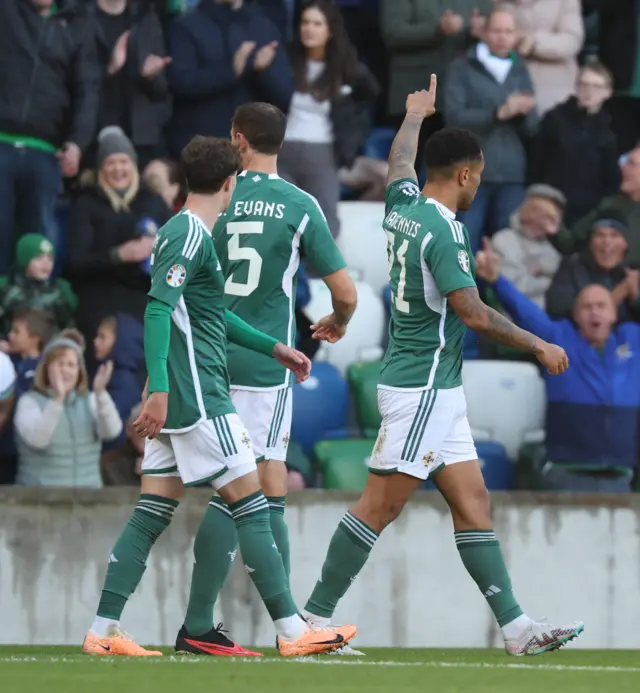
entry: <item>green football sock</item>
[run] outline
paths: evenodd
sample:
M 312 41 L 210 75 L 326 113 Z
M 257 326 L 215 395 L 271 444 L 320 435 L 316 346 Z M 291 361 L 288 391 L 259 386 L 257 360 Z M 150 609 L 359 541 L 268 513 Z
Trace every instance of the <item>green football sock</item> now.
M 158 538 L 169 525 L 175 510 L 178 505 L 178 501 L 150 494 L 141 494 L 135 509 L 114 547 L 110 556 L 104 586 L 98 608 L 97 615 L 106 619 L 119 620 L 127 601 L 138 585 L 146 568 L 146 562 L 152 548 Z
M 322 568 L 321 578 L 317 583 L 304 609 L 311 614 L 327 618 L 332 616 L 339 601 L 344 595 L 366 562 L 379 534 L 351 513 L 347 512 L 340 522 L 331 540 L 326 558 Z
M 282 560 L 271 530 L 269 506 L 263 492 L 259 491 L 229 506 L 238 532 L 238 541 L 246 569 L 258 591 L 273 621 L 297 615 L 298 611 L 291 595 Z
M 274 497 L 266 497 L 269 506 L 271 530 L 276 544 L 281 555 L 284 568 L 287 579 L 289 579 L 291 567 L 290 564 L 290 549 L 288 528 L 284 516 L 285 512 L 286 496 Z
M 198 636 L 209 632 L 214 627 L 214 606 L 236 554 L 238 542 L 236 529 L 231 512 L 222 498 L 214 495 L 208 506 L 195 538 L 194 547 L 194 561 L 190 593 L 184 625 L 190 635 Z
M 499 543 L 492 530 L 466 530 L 455 532 L 455 540 L 463 563 L 467 571 L 476 583 L 487 601 L 501 627 L 522 615 L 523 611 L 514 597 L 510 578 Z

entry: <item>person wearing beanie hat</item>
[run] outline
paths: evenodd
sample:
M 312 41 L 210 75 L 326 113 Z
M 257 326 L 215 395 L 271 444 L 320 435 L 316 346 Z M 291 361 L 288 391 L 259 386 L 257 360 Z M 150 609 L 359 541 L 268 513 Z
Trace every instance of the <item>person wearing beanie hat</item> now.
M 98 135 L 97 169 L 101 169 L 106 159 L 110 156 L 116 154 L 123 154 L 129 156 L 133 163 L 137 164 L 138 158 L 134 146 L 121 128 L 117 126 L 107 126 Z
M 4 340 L 10 331 L 14 313 L 24 309 L 45 310 L 52 315 L 57 331 L 70 326 L 75 312 L 78 306 L 78 299 L 67 280 L 51 277 L 54 267 L 55 249 L 52 243 L 42 234 L 30 233 L 20 237 L 16 246 L 14 268 L 8 276 L 0 277 L 0 339 Z
M 564 259 L 547 293 L 547 311 L 552 318 L 563 318 L 571 316 L 577 295 L 588 285 L 601 284 L 611 291 L 618 308 L 618 321 L 640 321 L 640 272 L 629 268 L 626 258 L 629 246 L 630 231 L 627 218 L 615 207 L 609 208 L 603 207 L 598 212 L 594 219 L 587 247 L 577 254 Z
M 88 343 L 92 341 L 103 318 L 125 312 L 142 323 L 150 283 L 148 266 L 155 239 L 155 232 L 169 220 L 171 213 L 162 197 L 151 192 L 141 181 L 137 163 L 138 157 L 131 141 L 119 126 L 108 126 L 100 131 L 97 144 L 97 180 L 91 185 L 85 186 L 72 205 L 69 218 L 67 263 L 65 274 L 79 298 L 79 308 L 76 325 Z M 89 371 L 92 375 L 98 365 L 90 349 L 86 359 Z

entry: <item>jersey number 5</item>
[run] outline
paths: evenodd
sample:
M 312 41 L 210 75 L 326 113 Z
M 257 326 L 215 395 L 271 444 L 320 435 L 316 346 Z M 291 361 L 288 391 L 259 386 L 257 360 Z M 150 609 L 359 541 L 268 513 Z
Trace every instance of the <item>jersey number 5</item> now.
M 249 263 L 247 271 L 246 281 L 240 282 L 233 280 L 236 272 L 232 272 L 227 279 L 225 285 L 225 293 L 236 296 L 247 297 L 258 288 L 263 262 L 262 258 L 255 248 L 241 247 L 240 242 L 241 234 L 262 234 L 264 229 L 264 223 L 255 221 L 245 221 L 241 222 L 228 222 L 227 227 L 227 233 L 230 237 L 228 241 L 228 258 L 230 262 L 245 261 Z
M 396 295 L 392 291 L 392 302 L 400 313 L 410 313 L 410 304 L 404 299 L 404 295 L 406 283 L 406 255 L 409 245 L 408 239 L 404 239 L 397 251 L 394 252 L 395 235 L 391 231 L 386 231 L 388 242 L 388 273 L 391 280 L 391 273 L 396 257 L 400 266 L 400 270 Z

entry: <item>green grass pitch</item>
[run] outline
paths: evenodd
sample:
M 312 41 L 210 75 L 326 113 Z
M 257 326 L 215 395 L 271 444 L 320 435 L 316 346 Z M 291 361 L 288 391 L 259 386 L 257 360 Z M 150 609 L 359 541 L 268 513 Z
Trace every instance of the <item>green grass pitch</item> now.
M 266 651 L 264 659 L 176 657 L 166 650 L 166 657 L 138 659 L 113 657 L 89 657 L 70 647 L 20 647 L 0 646 L 0 690 L 4 693 L 146 693 L 333 693 L 403 693 L 411 691 L 442 693 L 630 693 L 640 692 L 640 658 L 636 651 L 609 651 L 567 650 L 531 658 L 513 659 L 498 650 L 366 649 L 367 658 L 327 656 L 302 660 L 282 660 L 272 651 Z

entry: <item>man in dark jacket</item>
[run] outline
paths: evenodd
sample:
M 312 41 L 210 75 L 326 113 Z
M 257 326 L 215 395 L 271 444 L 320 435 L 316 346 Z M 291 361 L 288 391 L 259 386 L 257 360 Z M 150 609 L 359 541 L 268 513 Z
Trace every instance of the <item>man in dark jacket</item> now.
M 640 43 L 638 33 L 640 25 L 640 3 L 635 0 L 582 0 L 584 14 L 596 11 L 598 19 L 598 55 L 614 75 L 614 98 L 606 105 L 612 116 L 620 153 L 625 152 L 636 145 L 640 137 Z
M 524 59 L 514 53 L 517 37 L 515 18 L 511 13 L 503 10 L 494 10 L 488 17 L 485 35 L 486 43 L 480 43 L 450 65 L 444 87 L 444 116 L 446 125 L 468 129 L 474 132 L 482 139 L 485 164 L 482 183 L 470 209 L 458 218 L 465 223 L 469 232 L 471 246 L 474 251 L 479 247 L 482 235 L 489 235 L 508 226 L 510 216 L 522 203 L 524 196 L 526 169 L 526 147 L 528 139 L 534 135 L 538 124 L 532 81 Z
M 0 5 L 0 161 L 0 188 L 6 196 L 0 208 L 0 274 L 5 274 L 10 264 L 14 230 L 17 226 L 18 233 L 42 233 L 51 238 L 54 233 L 54 206 L 61 187 L 61 172 L 71 177 L 77 173 L 81 154 L 96 134 L 99 93 L 99 73 L 92 46 L 91 34 L 80 10 L 71 9 L 55 13 L 53 0 L 1 0 Z
M 169 134 L 170 152 L 177 158 L 181 150 L 195 134 L 228 138 L 232 116 L 237 106 L 250 101 L 268 101 L 287 113 L 293 90 L 292 72 L 278 30 L 267 18 L 259 6 L 246 4 L 243 0 L 202 0 L 197 9 L 175 20 L 170 28 L 169 39 L 172 62 L 168 69 L 169 84 L 174 98 L 174 112 Z
M 618 188 L 620 176 L 616 137 L 612 128 L 610 114 L 602 107 L 613 91 L 611 73 L 601 63 L 591 63 L 581 68 L 578 76 L 576 94 L 547 112 L 529 153 L 529 175 L 531 183 L 546 183 L 563 192 L 567 200 L 563 221 L 569 226 L 576 222 L 593 209 L 594 202 L 614 193 Z
M 99 124 L 100 129 L 115 124 L 125 132 L 136 148 L 141 170 L 152 158 L 162 155 L 162 131 L 170 117 L 171 103 L 168 85 L 164 72 L 171 60 L 167 53 L 160 19 L 149 4 L 138 0 L 98 0 L 92 12 L 92 20 L 96 35 L 97 51 L 103 72 L 103 85 Z
M 546 435 L 547 463 L 543 471 L 543 484 L 550 490 L 594 492 L 628 492 L 637 466 L 638 444 L 638 418 L 640 400 L 640 326 L 632 322 L 622 323 L 616 327 L 616 308 L 610 292 L 600 285 L 589 285 L 578 295 L 572 319 L 553 320 L 500 275 L 498 257 L 490 250 L 484 250 L 477 255 L 477 275 L 492 284 L 497 297 L 518 325 L 562 346 L 569 357 L 570 367 L 562 376 L 545 378 L 547 391 Z

